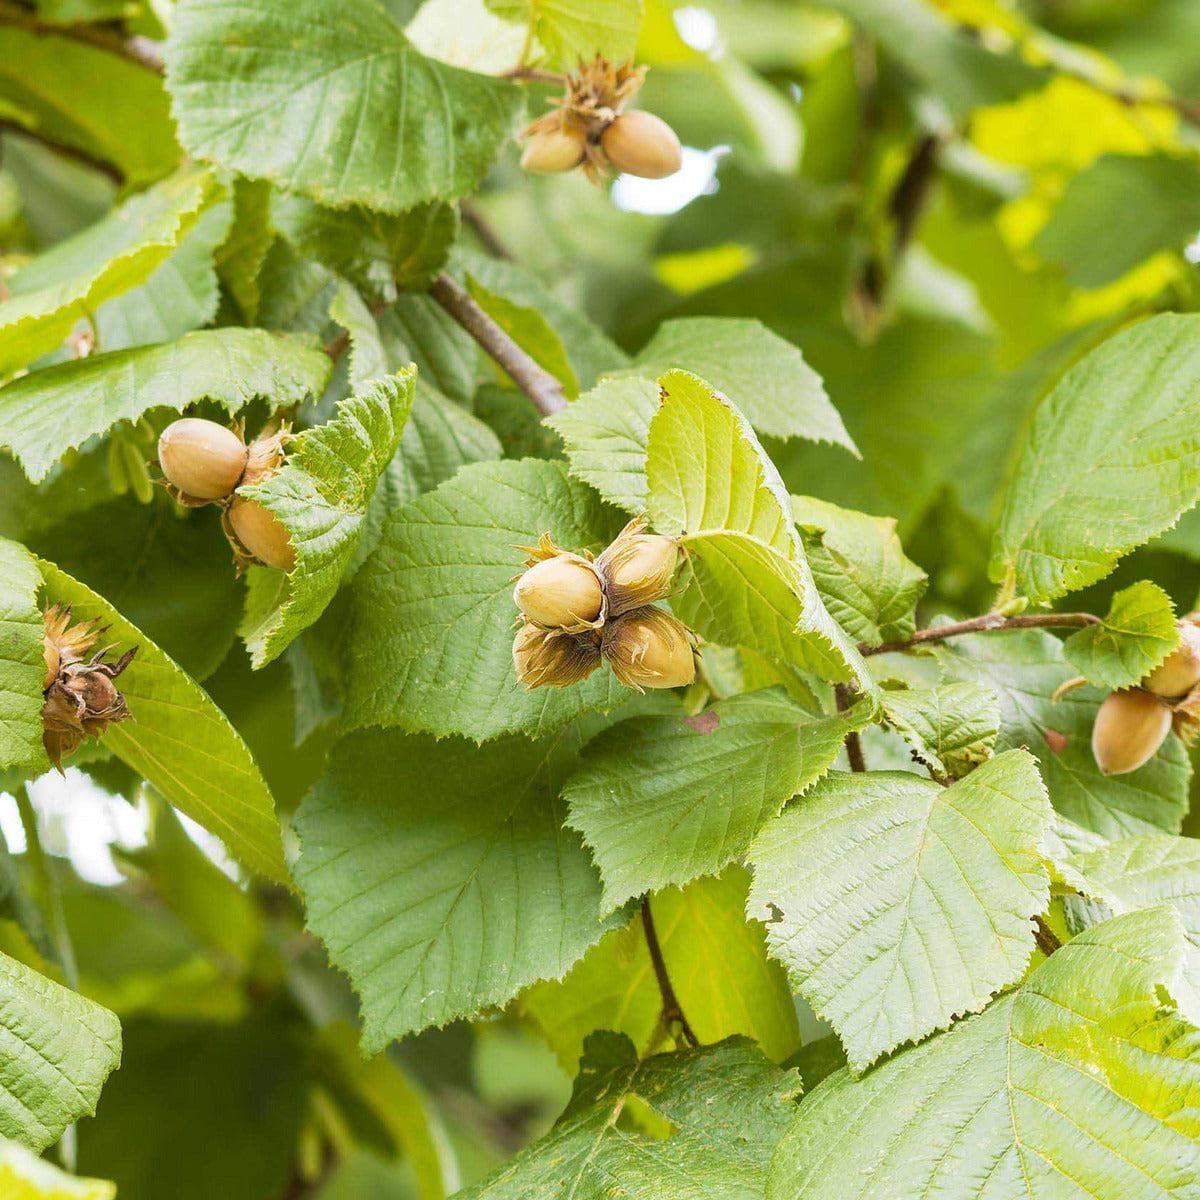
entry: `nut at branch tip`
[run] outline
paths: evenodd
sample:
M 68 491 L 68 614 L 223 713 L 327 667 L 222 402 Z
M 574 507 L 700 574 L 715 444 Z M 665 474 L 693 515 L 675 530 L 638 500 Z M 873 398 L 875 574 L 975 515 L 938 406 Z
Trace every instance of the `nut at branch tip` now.
M 1116 775 L 1134 771 L 1153 757 L 1165 740 L 1172 727 L 1172 710 L 1164 701 L 1151 693 L 1138 688 L 1112 692 L 1103 702 L 1096 715 L 1092 733 L 1092 752 L 1098 767 L 1104 775 Z
M 1200 681 L 1200 629 L 1187 618 L 1179 622 L 1181 641 L 1162 663 L 1143 680 L 1142 687 L 1165 699 L 1178 699 L 1190 692 Z
M 600 573 L 608 600 L 608 618 L 613 618 L 633 609 L 651 604 L 668 596 L 679 555 L 677 539 L 660 535 L 643 533 L 644 522 L 639 518 L 629 523 L 617 538 L 597 559 L 596 568 Z
M 682 167 L 682 150 L 678 137 L 668 124 L 653 114 L 634 109 L 617 116 L 601 134 L 601 145 L 608 160 L 617 171 L 652 179 L 664 178 L 677 172 Z
M 528 172 L 550 174 L 567 172 L 578 166 L 584 158 L 586 141 L 584 132 L 578 129 L 560 127 L 543 129 L 532 132 L 527 136 L 519 165 Z
M 594 671 L 601 661 L 600 651 L 594 636 L 577 636 L 557 631 L 549 631 L 527 622 L 517 633 L 513 646 L 513 661 L 517 677 L 531 689 L 542 687 L 566 687 L 582 681 Z
M 169 424 L 158 439 L 158 460 L 166 480 L 185 497 L 200 501 L 217 501 L 229 496 L 238 485 L 247 464 L 248 448 L 238 434 L 215 422 L 199 418 L 182 418 Z
M 228 526 L 251 560 L 289 573 L 295 567 L 296 555 L 289 532 L 276 515 L 252 498 L 237 495 L 224 516 Z
M 514 600 L 528 622 L 543 629 L 581 632 L 595 627 L 603 621 L 605 614 L 605 598 L 600 579 L 595 566 L 577 555 L 562 553 L 535 563 L 522 574 L 514 589 Z
M 691 684 L 695 677 L 695 662 L 690 633 L 685 625 L 672 615 L 658 608 L 648 607 L 631 611 L 608 624 L 604 632 L 602 652 L 620 682 L 639 691 L 648 688 L 671 688 Z

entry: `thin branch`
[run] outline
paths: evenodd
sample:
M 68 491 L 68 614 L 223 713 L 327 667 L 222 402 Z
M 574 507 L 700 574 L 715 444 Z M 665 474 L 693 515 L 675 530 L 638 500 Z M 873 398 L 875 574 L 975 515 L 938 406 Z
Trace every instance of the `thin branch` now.
M 1035 941 L 1038 949 L 1042 951 L 1047 957 L 1062 946 L 1062 942 L 1041 916 L 1035 917 Z
M 475 340 L 508 374 L 541 414 L 550 415 L 566 407 L 567 400 L 560 382 L 530 357 L 476 302 L 465 289 L 447 274 L 441 272 L 430 287 L 430 294 L 448 314 L 468 332 Z
M 851 769 L 855 772 L 865 772 L 867 768 L 865 762 L 860 735 L 857 731 L 851 731 L 845 739 L 845 745 Z M 835 699 L 838 712 L 844 711 L 849 707 L 850 701 L 849 693 L 845 685 L 835 685 Z
M 146 69 L 162 74 L 164 65 L 159 44 L 147 38 L 139 36 L 127 36 L 112 28 L 91 24 L 57 24 L 43 20 L 30 10 L 0 0 L 0 24 L 18 28 L 39 36 L 56 37 L 74 41 L 111 53 Z
M 522 66 L 517 66 L 501 73 L 501 77 L 509 79 L 551 83 L 560 85 L 566 83 L 567 75 L 532 67 Z
M 489 254 L 496 258 L 511 261 L 514 257 L 489 221 L 472 201 L 464 199 L 459 204 L 460 213 L 465 224 L 471 228 Z
M 889 200 L 889 211 L 896 222 L 892 255 L 896 260 L 902 256 L 910 243 L 927 203 L 937 176 L 938 160 L 943 141 L 936 135 L 928 134 L 918 141 Z
M 42 144 L 82 165 L 99 172 L 116 185 L 121 186 L 124 182 L 124 174 L 117 166 L 82 149 L 52 137 L 43 130 L 31 130 L 15 120 L 0 118 L 0 133 L 7 133 L 23 137 Z
M 641 915 L 650 957 L 654 970 L 663 1005 L 663 1018 L 665 1022 L 678 1021 L 682 1034 L 690 1045 L 699 1046 L 700 1042 L 684 1014 L 668 974 L 654 923 L 648 894 L 641 899 Z
M 1000 613 L 992 612 L 968 620 L 936 626 L 917 631 L 909 640 L 873 645 L 860 644 L 859 651 L 865 656 L 906 650 L 918 645 L 973 633 L 998 630 L 1040 628 L 1080 628 L 1102 623 L 1100 618 L 1090 613 L 1063 613 L 1027 614 L 1007 617 Z

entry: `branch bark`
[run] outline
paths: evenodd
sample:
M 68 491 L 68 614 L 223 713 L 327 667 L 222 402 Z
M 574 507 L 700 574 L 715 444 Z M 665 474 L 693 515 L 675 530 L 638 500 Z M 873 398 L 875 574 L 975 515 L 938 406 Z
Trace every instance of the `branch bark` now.
M 430 294 L 447 313 L 468 332 L 490 357 L 504 369 L 541 414 L 550 415 L 566 407 L 567 399 L 560 382 L 530 357 L 476 302 L 465 289 L 447 274 L 441 272 L 430 287 Z
M 1101 623 L 1101 618 L 1089 613 L 1064 613 L 1026 614 L 1008 617 L 1000 613 L 992 612 L 968 620 L 936 626 L 917 631 L 910 639 L 873 646 L 861 643 L 858 650 L 865 656 L 907 650 L 915 646 L 973 633 L 1009 629 L 1046 628 L 1080 628 Z
M 685 1015 L 669 978 L 651 911 L 649 896 L 644 894 L 641 901 L 641 915 L 648 948 L 663 1005 L 662 1016 L 665 1023 L 677 1021 L 684 1037 L 691 1046 L 699 1046 L 700 1042 Z
M 160 74 L 165 70 L 159 44 L 142 36 L 127 36 L 114 29 L 100 25 L 79 24 L 59 25 L 41 19 L 34 12 L 8 2 L 0 2 L 0 24 L 16 27 L 39 36 L 57 37 L 82 43 L 118 56 L 137 65 Z
M 845 745 L 851 770 L 855 772 L 863 772 L 867 770 L 860 735 L 856 730 L 846 736 Z M 835 699 L 837 708 L 840 713 L 849 707 L 850 699 L 848 689 L 843 685 L 835 685 Z

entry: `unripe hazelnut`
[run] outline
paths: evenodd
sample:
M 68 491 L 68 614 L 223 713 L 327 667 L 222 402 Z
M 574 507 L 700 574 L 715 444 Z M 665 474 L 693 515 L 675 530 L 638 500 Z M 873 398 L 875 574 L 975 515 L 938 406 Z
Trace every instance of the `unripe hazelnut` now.
M 596 567 L 600 574 L 608 600 L 608 619 L 613 618 L 633 609 L 648 605 L 663 598 L 669 593 L 678 558 L 678 544 L 674 538 L 640 532 L 644 523 L 639 519 L 631 522 L 597 560 Z
M 1155 670 L 1146 677 L 1141 686 L 1158 696 L 1169 699 L 1178 699 L 1190 692 L 1200 681 L 1200 628 L 1185 619 L 1179 623 L 1181 642 Z
M 535 563 L 524 572 L 514 588 L 514 599 L 527 621 L 544 629 L 562 629 L 575 632 L 594 627 L 602 618 L 604 611 L 604 596 L 597 570 L 585 559 L 569 554 L 559 554 Z
M 288 572 L 294 568 L 296 560 L 295 550 L 288 531 L 275 515 L 256 500 L 238 495 L 229 508 L 227 516 L 229 524 L 241 545 L 255 558 L 266 565 Z
M 593 672 L 600 662 L 600 651 L 593 636 L 577 636 L 557 631 L 549 631 L 527 623 L 517 633 L 513 646 L 513 661 L 517 677 L 531 689 L 541 687 L 565 687 L 580 682 Z
M 674 174 L 682 166 L 682 151 L 678 137 L 668 124 L 653 114 L 635 109 L 619 115 L 607 126 L 601 137 L 601 145 L 610 163 L 618 171 L 646 178 L 657 179 Z
M 158 443 L 158 459 L 166 480 L 188 497 L 206 501 L 220 500 L 231 494 L 238 485 L 247 462 L 247 447 L 237 434 L 215 422 L 198 418 L 182 418 L 171 423 L 161 434 Z
M 1111 693 L 1102 703 L 1096 715 L 1092 735 L 1092 752 L 1098 767 L 1106 776 L 1133 772 L 1154 756 L 1171 729 L 1172 713 L 1167 704 L 1149 692 L 1136 688 Z
M 670 688 L 690 684 L 695 679 L 695 661 L 688 629 L 673 616 L 657 608 L 649 607 L 632 611 L 607 624 L 602 649 L 618 679 L 625 685 L 641 690 L 648 688 Z
M 551 128 L 531 133 L 526 139 L 520 163 L 524 170 L 535 173 L 560 173 L 569 171 L 579 165 L 584 156 L 586 139 L 583 130 L 571 128 Z

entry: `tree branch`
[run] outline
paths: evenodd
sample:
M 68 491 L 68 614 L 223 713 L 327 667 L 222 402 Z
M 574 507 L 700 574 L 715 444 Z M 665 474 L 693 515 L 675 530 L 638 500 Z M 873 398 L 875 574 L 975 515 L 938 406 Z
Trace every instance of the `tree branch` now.
M 41 19 L 32 11 L 8 2 L 0 2 L 0 24 L 16 27 L 39 36 L 57 37 L 78 42 L 115 55 L 144 68 L 162 74 L 164 66 L 159 45 L 150 39 L 139 36 L 127 36 L 116 30 L 105 26 L 82 24 L 59 25 Z
M 430 294 L 448 314 L 468 332 L 475 340 L 508 374 L 541 414 L 550 415 L 566 407 L 567 401 L 560 382 L 530 357 L 476 302 L 465 289 L 447 274 L 439 273 L 430 288 Z
M 1041 916 L 1035 917 L 1035 941 L 1038 949 L 1048 957 L 1063 945 L 1058 937 Z
M 846 736 L 845 745 L 851 770 L 855 772 L 865 772 L 867 768 L 865 762 L 860 735 L 857 731 L 852 731 Z M 850 701 L 848 689 L 843 685 L 835 685 L 835 699 L 838 712 L 843 712 L 849 707 Z
M 859 644 L 859 652 L 865 656 L 906 650 L 918 645 L 973 633 L 997 630 L 1037 628 L 1080 628 L 1102 623 L 1100 618 L 1090 613 L 1063 613 L 1029 614 L 1007 617 L 1000 613 L 992 612 L 968 620 L 936 626 L 917 631 L 909 640 L 874 645 Z
M 662 1015 L 664 1022 L 678 1021 L 682 1034 L 690 1045 L 699 1046 L 700 1042 L 684 1014 L 668 974 L 653 919 L 648 895 L 643 895 L 641 902 L 641 915 L 649 953 L 654 970 L 663 1005 Z
M 49 136 L 45 131 L 30 129 L 16 121 L 0 117 L 0 134 L 7 133 L 38 142 L 52 150 L 82 165 L 102 174 L 117 186 L 121 186 L 126 178 L 119 167 L 80 148 Z
M 513 256 L 492 225 L 473 202 L 465 199 L 459 202 L 460 213 L 464 223 L 471 228 L 489 254 L 496 258 L 512 262 Z

